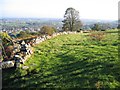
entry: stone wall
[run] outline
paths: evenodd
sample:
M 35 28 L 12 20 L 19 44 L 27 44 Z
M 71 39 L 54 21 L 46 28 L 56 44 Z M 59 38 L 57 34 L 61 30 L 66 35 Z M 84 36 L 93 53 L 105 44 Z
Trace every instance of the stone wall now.
M 12 61 L 4 61 L 0 63 L 0 68 L 4 68 L 2 69 L 7 68 L 14 67 L 19 67 L 19 65 L 17 66 L 17 64 L 25 64 L 23 63 L 28 59 L 26 58 L 30 57 L 33 52 L 32 50 L 32 46 L 33 46 L 42 42 L 48 39 L 50 39 L 59 35 L 74 34 L 78 33 L 77 32 L 73 32 L 67 31 L 69 32 L 64 32 L 54 33 L 53 35 L 49 36 L 50 35 L 45 35 L 35 38 L 32 39 L 28 42 L 27 43 L 23 40 L 19 42 L 16 42 L 14 45 L 14 52 L 13 50 L 14 54 L 14 57 Z

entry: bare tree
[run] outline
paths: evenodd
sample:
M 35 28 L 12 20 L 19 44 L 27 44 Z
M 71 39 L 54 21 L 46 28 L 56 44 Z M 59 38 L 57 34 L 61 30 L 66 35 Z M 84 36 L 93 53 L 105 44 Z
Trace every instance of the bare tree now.
M 71 8 L 67 8 L 66 12 L 65 10 L 64 20 L 62 21 L 63 23 L 63 30 L 66 31 L 76 31 L 80 29 L 82 25 L 82 24 L 79 18 L 79 12 L 75 10 L 76 9 L 69 7 Z

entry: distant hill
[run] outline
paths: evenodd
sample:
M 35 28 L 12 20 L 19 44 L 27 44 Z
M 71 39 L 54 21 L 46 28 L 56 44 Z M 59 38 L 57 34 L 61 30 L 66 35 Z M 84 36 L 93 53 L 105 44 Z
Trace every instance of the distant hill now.
M 1 25 L 3 29 L 9 30 L 9 29 L 14 27 L 19 28 L 27 27 L 30 28 L 40 28 L 42 26 L 46 25 L 53 26 L 57 28 L 62 29 L 62 22 L 63 18 L 3 18 L 1 19 L 0 20 L 0 27 Z M 87 25 L 87 29 L 88 28 L 92 25 L 96 23 L 103 23 L 101 24 L 108 23 L 112 28 L 116 28 L 118 25 L 118 21 L 116 20 L 102 20 L 88 19 L 81 19 L 82 22 L 85 28 Z
M 36 22 L 34 21 L 40 22 L 44 22 L 53 21 L 60 22 L 64 19 L 60 18 L 4 18 L 0 19 L 0 20 L 5 21 L 3 20 L 12 21 L 17 21 L 15 20 L 20 21 L 31 21 Z M 102 23 L 116 23 L 119 21 L 115 20 L 106 20 L 92 19 L 81 19 L 81 20 L 84 24 L 88 24 L 99 23 L 97 22 Z

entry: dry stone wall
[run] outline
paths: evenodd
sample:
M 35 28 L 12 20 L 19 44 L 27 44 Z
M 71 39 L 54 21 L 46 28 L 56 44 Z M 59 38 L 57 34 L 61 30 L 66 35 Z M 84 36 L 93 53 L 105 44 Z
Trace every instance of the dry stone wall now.
M 23 63 L 27 60 L 28 56 L 29 58 L 30 56 L 33 52 L 32 50 L 32 46 L 33 46 L 42 42 L 48 39 L 50 39 L 59 35 L 74 34 L 78 33 L 76 32 L 72 32 L 68 31 L 70 32 L 64 32 L 54 33 L 53 35 L 49 36 L 50 35 L 45 35 L 35 38 L 31 39 L 29 43 L 27 43 L 23 40 L 22 39 L 21 43 L 17 42 L 14 44 L 14 52 L 13 50 L 14 54 L 15 52 L 13 60 L 9 61 L 4 61 L 0 63 L 0 68 L 6 69 L 5 68 L 15 67 L 16 68 L 20 66 L 20 64 L 25 64 Z

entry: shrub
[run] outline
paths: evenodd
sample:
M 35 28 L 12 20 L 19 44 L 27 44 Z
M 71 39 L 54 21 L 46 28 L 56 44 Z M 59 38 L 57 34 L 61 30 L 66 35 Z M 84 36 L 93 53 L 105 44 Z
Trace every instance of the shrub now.
M 45 34 L 52 35 L 55 31 L 56 33 L 56 29 L 53 27 L 47 26 L 43 26 L 41 29 L 40 33 L 43 34 Z
M 9 33 L 4 32 L 0 32 L 0 40 L 1 38 L 0 43 L 0 47 L 2 51 L 1 55 L 2 54 L 0 57 L 3 57 L 1 58 L 5 60 L 6 59 L 10 59 L 10 57 L 12 53 L 13 47 L 13 43 L 11 37 L 7 34 Z
M 90 36 L 92 40 L 96 40 L 99 41 L 103 39 L 105 34 L 106 33 L 100 32 L 96 32 L 94 33 L 90 33 L 89 36 Z
M 18 38 L 22 38 L 30 36 L 31 35 L 26 32 L 27 31 L 22 31 L 18 34 L 20 35 L 17 35 Z
M 9 46 L 5 48 L 5 51 L 8 58 L 11 59 L 13 54 L 13 49 L 15 48 L 11 45 L 9 45 Z

